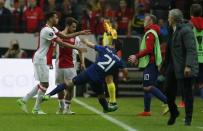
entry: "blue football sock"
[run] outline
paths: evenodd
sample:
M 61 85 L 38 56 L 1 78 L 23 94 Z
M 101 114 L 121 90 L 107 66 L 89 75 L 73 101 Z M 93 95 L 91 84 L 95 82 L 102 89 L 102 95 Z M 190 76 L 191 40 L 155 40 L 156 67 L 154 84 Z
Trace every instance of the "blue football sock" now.
M 150 111 L 151 99 L 151 93 L 148 92 L 144 92 L 144 110 L 145 112 L 149 112 Z
M 150 91 L 152 94 L 164 103 L 166 104 L 167 102 L 167 98 L 158 88 L 154 87 L 152 87 Z
M 65 88 L 65 84 L 58 84 L 60 85 L 56 85 L 58 86 L 49 93 L 47 94 L 51 96 L 52 96 L 64 90 Z
M 200 88 L 201 97 L 203 100 L 203 86 L 202 88 Z
M 98 98 L 99 102 L 103 108 L 104 110 L 108 110 L 108 103 L 106 99 L 104 98 Z

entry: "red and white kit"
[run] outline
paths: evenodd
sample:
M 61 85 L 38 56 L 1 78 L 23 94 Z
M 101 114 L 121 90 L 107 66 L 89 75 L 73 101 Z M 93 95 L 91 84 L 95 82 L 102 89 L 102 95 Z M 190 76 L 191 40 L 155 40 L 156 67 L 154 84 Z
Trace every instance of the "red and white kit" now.
M 49 80 L 49 67 L 48 65 L 50 64 L 49 61 L 51 58 L 48 58 L 53 56 L 49 54 L 51 53 L 52 55 L 54 46 L 54 40 L 57 36 L 55 35 L 58 33 L 58 29 L 55 27 L 50 27 L 46 25 L 45 27 L 41 29 L 40 34 L 40 38 L 39 38 L 37 51 L 35 53 L 33 57 L 34 70 L 35 78 L 41 82 L 48 82 Z
M 76 58 L 77 50 L 65 47 L 59 47 L 57 44 L 57 51 L 56 68 L 56 84 L 63 83 L 64 83 L 65 78 L 67 80 L 71 80 L 73 78 L 77 75 L 76 72 L 75 64 L 76 62 Z M 71 43 L 69 44 L 75 45 L 79 47 L 80 45 L 80 41 L 79 37 L 74 37 L 72 38 L 65 39 L 62 41 L 66 42 Z

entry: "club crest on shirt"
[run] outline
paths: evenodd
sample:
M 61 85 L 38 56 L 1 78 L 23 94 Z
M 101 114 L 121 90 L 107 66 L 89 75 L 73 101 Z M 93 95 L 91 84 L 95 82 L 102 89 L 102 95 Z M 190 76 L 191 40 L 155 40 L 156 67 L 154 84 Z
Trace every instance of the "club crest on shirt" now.
M 51 32 L 50 34 L 49 32 L 49 36 L 53 36 L 55 34 Z

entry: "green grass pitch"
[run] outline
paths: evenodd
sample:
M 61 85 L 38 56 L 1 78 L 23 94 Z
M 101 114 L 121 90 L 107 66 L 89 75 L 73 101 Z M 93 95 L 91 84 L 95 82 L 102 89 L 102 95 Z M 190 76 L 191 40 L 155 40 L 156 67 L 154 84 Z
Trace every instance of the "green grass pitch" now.
M 72 104 L 72 110 L 77 113 L 74 115 L 56 115 L 55 113 L 57 109 L 58 103 L 56 99 L 52 99 L 49 101 L 42 104 L 42 109 L 49 114 L 45 115 L 34 115 L 30 113 L 26 114 L 21 111 L 16 102 L 17 98 L 0 98 L 0 131 L 123 131 L 124 129 L 113 123 L 105 119 L 99 115 L 90 111 L 74 102 Z M 203 109 L 203 101 L 199 98 L 195 98 L 194 111 L 192 126 L 188 127 L 184 126 L 183 122 L 184 116 L 184 108 L 178 108 L 181 114 L 178 118 L 174 126 L 167 126 L 166 123 L 168 119 L 169 115 L 163 116 L 160 115 L 163 108 L 162 103 L 153 97 L 151 106 L 152 116 L 148 117 L 144 117 L 136 116 L 137 112 L 143 111 L 143 98 L 119 98 L 118 100 L 119 108 L 116 112 L 108 113 L 108 115 L 139 131 L 203 131 L 203 112 L 201 112 Z M 96 98 L 76 98 L 79 100 L 101 111 L 103 111 L 99 104 Z M 29 111 L 31 111 L 34 103 L 34 99 L 28 102 Z

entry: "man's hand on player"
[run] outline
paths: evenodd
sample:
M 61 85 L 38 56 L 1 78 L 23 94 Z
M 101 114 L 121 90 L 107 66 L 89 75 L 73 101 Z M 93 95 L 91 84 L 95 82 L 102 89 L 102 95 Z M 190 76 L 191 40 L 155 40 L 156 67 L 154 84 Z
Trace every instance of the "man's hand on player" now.
M 130 63 L 137 64 L 138 63 L 138 59 L 137 59 L 136 55 L 132 55 L 130 56 L 129 56 L 128 60 Z
M 85 70 L 86 67 L 84 63 L 81 63 L 80 65 L 80 69 L 83 70 Z
M 78 33 L 81 35 L 87 35 L 91 34 L 91 30 L 83 30 Z

